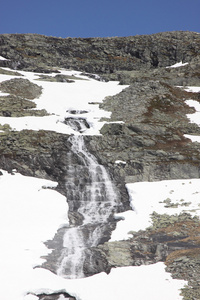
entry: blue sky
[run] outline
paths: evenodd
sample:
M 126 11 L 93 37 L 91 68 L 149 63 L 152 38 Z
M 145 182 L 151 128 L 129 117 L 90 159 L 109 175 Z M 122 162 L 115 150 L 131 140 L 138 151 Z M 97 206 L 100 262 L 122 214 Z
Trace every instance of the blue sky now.
M 185 30 L 200 32 L 200 0 L 170 0 L 166 1 L 158 0 L 120 0 L 100 0 L 98 1 L 92 0 L 8 0 L 3 0 L 1 4 L 0 19 L 0 33 L 35 33 L 60 37 L 97 37 L 120 36 L 127 36 L 139 34 L 149 34 L 166 31 Z

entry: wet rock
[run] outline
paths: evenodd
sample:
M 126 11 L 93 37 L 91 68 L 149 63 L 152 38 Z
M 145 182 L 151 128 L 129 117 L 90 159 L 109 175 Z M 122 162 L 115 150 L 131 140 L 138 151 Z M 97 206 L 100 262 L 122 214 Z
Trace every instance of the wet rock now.
M 67 293 L 63 293 L 65 292 L 61 293 L 54 293 L 50 295 L 42 294 L 37 295 L 38 298 L 39 296 L 39 300 L 59 300 L 61 295 L 62 299 L 71 300 L 76 300 L 76 298 L 72 296 Z
M 70 126 L 70 127 L 76 131 L 81 132 L 83 132 L 85 129 L 90 128 L 90 127 L 87 121 L 86 120 L 86 119 L 81 118 L 77 118 L 67 117 L 69 118 L 65 118 L 64 122 L 65 124 Z
M 78 226 L 82 224 L 84 219 L 84 218 L 81 214 L 76 211 L 72 211 L 72 208 L 68 215 L 70 222 L 71 225 L 74 226 Z
M 85 114 L 89 112 L 85 110 L 69 110 L 67 111 L 69 114 L 76 115 L 81 114 Z
M 91 276 L 98 273 L 103 272 L 109 273 L 111 269 L 111 267 L 108 262 L 106 258 L 102 252 L 97 249 L 87 249 L 85 253 L 86 255 L 86 256 L 83 267 L 84 273 L 86 277 Z

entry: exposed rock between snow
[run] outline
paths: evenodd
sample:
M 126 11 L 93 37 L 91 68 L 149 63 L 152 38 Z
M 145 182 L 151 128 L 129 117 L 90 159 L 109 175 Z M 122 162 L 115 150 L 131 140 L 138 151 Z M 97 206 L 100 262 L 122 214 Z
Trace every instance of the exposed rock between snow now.
M 195 111 L 183 102 L 187 99 L 194 99 L 200 102 L 200 94 L 188 93 L 173 86 L 178 85 L 200 85 L 199 60 L 200 48 L 200 35 L 194 33 L 174 32 L 153 35 L 123 38 L 93 39 L 63 39 L 53 38 L 36 35 L 0 35 L 0 54 L 10 60 L 0 61 L 2 67 L 9 67 L 48 73 L 54 72 L 61 67 L 68 68 L 75 68 L 84 72 L 99 73 L 106 79 L 116 79 L 125 84 L 132 85 L 119 94 L 113 97 L 107 97 L 101 107 L 112 112 L 111 117 L 101 130 L 102 136 L 84 136 L 87 147 L 109 171 L 111 176 L 119 189 L 122 204 L 118 211 L 128 210 L 129 206 L 128 196 L 125 187 L 125 183 L 140 181 L 154 181 L 166 179 L 191 178 L 200 178 L 200 149 L 198 143 L 193 143 L 182 135 L 187 134 L 200 135 L 200 129 L 197 125 L 189 123 L 186 115 Z M 183 290 L 184 300 L 200 298 L 199 265 L 200 250 L 199 246 L 200 224 L 198 219 L 185 215 L 171 217 L 164 215 L 152 214 L 153 227 L 143 231 L 133 233 L 133 237 L 127 241 L 107 242 L 116 222 L 112 219 L 99 247 L 88 249 L 84 267 L 86 277 L 102 271 L 109 272 L 111 267 L 147 264 L 164 261 L 168 271 L 172 272 L 174 278 L 181 278 L 189 281 L 189 286 Z M 58 182 L 57 190 L 65 195 L 66 172 L 69 162 L 66 154 L 71 152 L 71 147 L 68 141 L 68 136 L 48 131 L 28 131 L 14 132 L 6 125 L 0 127 L 4 131 L 0 133 L 0 167 L 10 172 L 14 169 L 23 174 L 54 180 Z M 29 100 L 40 96 L 41 88 L 21 78 L 5 82 L 0 85 L 1 91 L 11 93 L 11 96 L 0 96 L 0 114 L 4 116 L 20 116 L 31 115 L 35 104 Z M 47 260 L 46 267 L 54 272 L 61 245 L 63 231 L 59 230 L 53 241 L 47 241 L 48 247 L 56 249 Z M 71 224 L 80 224 L 81 216 L 75 211 L 70 209 L 69 216 Z M 164 68 L 180 61 L 191 63 L 181 68 L 174 69 Z M 41 300 L 58 299 L 59 295 L 40 295 Z M 34 111 L 34 115 L 46 115 L 45 111 Z M 56 77 L 46 79 L 63 81 L 67 78 Z M 74 164 L 78 164 L 77 158 L 72 155 Z M 87 262 L 90 258 L 93 262 L 91 268 Z M 121 121 L 124 123 L 108 123 L 111 121 Z M 122 160 L 127 163 L 115 163 Z M 71 207 L 79 207 L 77 203 Z

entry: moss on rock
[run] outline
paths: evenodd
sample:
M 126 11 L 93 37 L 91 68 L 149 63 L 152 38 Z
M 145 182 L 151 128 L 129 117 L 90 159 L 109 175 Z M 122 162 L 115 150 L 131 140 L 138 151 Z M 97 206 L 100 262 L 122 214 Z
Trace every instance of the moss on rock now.
M 7 80 L 0 83 L 0 89 L 2 92 L 9 93 L 13 95 L 25 98 L 32 99 L 36 98 L 40 96 L 42 92 L 42 88 L 39 86 L 31 82 L 27 79 L 19 78 L 15 78 L 13 79 Z

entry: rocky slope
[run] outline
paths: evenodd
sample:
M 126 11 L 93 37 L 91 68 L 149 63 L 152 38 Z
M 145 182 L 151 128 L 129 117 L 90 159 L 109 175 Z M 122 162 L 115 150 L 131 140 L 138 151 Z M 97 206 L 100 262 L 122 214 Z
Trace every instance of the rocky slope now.
M 122 83 L 131 85 L 115 97 L 107 97 L 101 107 L 112 112 L 111 121 L 120 121 L 124 123 L 111 123 L 105 124 L 101 131 L 102 136 L 84 136 L 87 147 L 109 171 L 120 191 L 122 207 L 118 207 L 120 212 L 129 208 L 129 203 L 125 183 L 141 181 L 154 181 L 166 179 L 193 178 L 200 178 L 200 150 L 199 143 L 193 143 L 183 134 L 200 135 L 200 129 L 197 125 L 190 123 L 186 115 L 195 111 L 185 103 L 185 99 L 194 99 L 200 102 L 200 94 L 188 92 L 175 86 L 195 85 L 200 87 L 200 34 L 188 32 L 168 32 L 153 35 L 122 38 L 63 39 L 30 34 L 24 35 L 0 35 L 0 55 L 8 59 L 0 61 L 0 67 L 10 67 L 17 71 L 28 70 L 49 74 L 52 70 L 59 72 L 58 68 L 72 68 L 85 72 L 99 74 L 101 80 L 118 80 Z M 200 223 L 198 218 L 193 218 L 189 215 L 183 215 L 172 217 L 156 214 L 153 218 L 153 226 L 145 231 L 134 233 L 132 238 L 126 241 L 112 242 L 106 242 L 115 223 L 109 229 L 107 235 L 99 246 L 88 250 L 88 259 L 93 259 L 93 269 L 87 269 L 87 259 L 85 263 L 85 274 L 88 276 L 103 270 L 109 272 L 111 267 L 146 264 L 162 261 L 166 263 L 167 269 L 176 278 L 181 278 L 189 281 L 190 288 L 183 291 L 184 299 L 200 299 L 199 277 L 200 271 L 199 262 L 200 250 L 199 245 Z M 55 180 L 59 182 L 58 189 L 61 193 L 65 194 L 64 186 L 66 181 L 67 155 L 71 150 L 66 137 L 61 134 L 45 131 L 29 131 L 13 132 L 8 126 L 4 125 L 0 134 L 0 167 L 11 172 L 15 168 L 22 174 Z M 39 85 L 34 85 L 22 79 L 14 79 L 0 84 L 0 91 L 10 93 L 10 96 L 0 96 L 0 115 L 9 117 L 33 115 L 46 116 L 46 111 L 33 110 L 33 103 L 25 98 L 33 99 L 42 93 Z M 79 216 L 75 212 L 70 211 L 70 219 L 72 223 L 80 223 Z M 56 248 L 62 233 L 58 234 L 49 246 Z M 178 68 L 165 68 L 181 61 L 188 64 Z M 57 299 L 58 295 L 51 298 L 41 294 L 41 299 Z M 69 78 L 52 79 L 47 77 L 47 80 L 74 80 Z M 52 263 L 48 262 L 46 267 L 53 269 Z M 116 164 L 117 159 L 127 163 Z M 0 73 L 9 72 L 0 68 Z M 100 263 L 96 264 L 97 259 Z
M 12 34 L 1 35 L 0 39 L 1 51 L 1 55 L 12 61 L 4 62 L 3 65 L 9 65 L 16 69 L 25 69 L 37 71 L 44 71 L 54 67 L 75 68 L 92 73 L 114 73 L 117 71 L 124 70 L 128 71 L 142 69 L 148 69 L 168 66 L 180 61 L 189 62 L 199 56 L 200 37 L 198 33 L 182 32 L 168 32 L 151 35 L 137 36 L 132 37 L 96 38 L 68 38 L 64 39 L 60 38 L 49 37 L 33 34 L 20 35 Z

